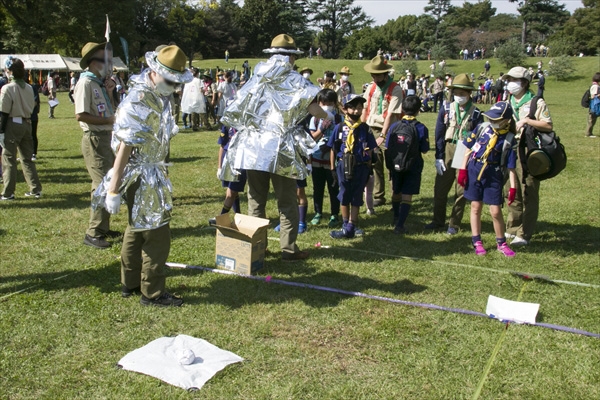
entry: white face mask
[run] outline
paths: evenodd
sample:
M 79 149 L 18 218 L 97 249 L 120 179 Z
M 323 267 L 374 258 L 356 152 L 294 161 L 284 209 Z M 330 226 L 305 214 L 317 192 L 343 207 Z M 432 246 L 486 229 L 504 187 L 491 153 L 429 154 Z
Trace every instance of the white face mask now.
M 303 73 L 303 76 L 305 79 L 309 79 L 311 75 L 310 73 Z
M 341 80 L 347 82 L 349 78 L 348 75 L 342 75 L 341 78 Z
M 456 96 L 455 94 L 454 98 L 457 103 L 462 106 L 463 105 L 464 105 L 468 102 L 470 98 L 467 96 Z
M 490 122 L 490 126 L 491 124 L 492 128 L 497 129 L 499 129 L 501 125 L 500 123 L 496 122 Z
M 167 84 L 164 80 L 162 80 L 157 83 L 156 84 L 156 91 L 162 96 L 169 96 L 175 91 L 175 87 L 176 86 Z
M 322 109 L 327 112 L 332 112 L 334 109 L 334 107 L 332 106 L 321 106 Z
M 520 82 L 509 82 L 507 85 L 507 89 L 512 95 L 517 94 L 522 90 L 522 86 Z

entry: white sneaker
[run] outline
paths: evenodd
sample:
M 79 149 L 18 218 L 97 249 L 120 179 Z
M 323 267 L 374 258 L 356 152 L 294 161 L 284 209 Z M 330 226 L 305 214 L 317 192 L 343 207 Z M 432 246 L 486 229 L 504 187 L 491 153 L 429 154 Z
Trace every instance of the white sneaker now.
M 514 246 L 525 246 L 529 244 L 530 243 L 526 240 L 520 237 L 517 236 L 512 240 L 511 245 Z
M 371 216 L 375 216 L 376 214 L 375 210 L 373 209 L 367 209 L 367 215 Z
M 449 235 L 455 235 L 459 232 L 458 231 L 457 229 L 452 227 L 448 227 L 447 232 L 445 232 Z
M 512 234 L 506 233 L 505 234 L 505 238 L 508 240 L 515 239 L 516 237 L 517 236 Z

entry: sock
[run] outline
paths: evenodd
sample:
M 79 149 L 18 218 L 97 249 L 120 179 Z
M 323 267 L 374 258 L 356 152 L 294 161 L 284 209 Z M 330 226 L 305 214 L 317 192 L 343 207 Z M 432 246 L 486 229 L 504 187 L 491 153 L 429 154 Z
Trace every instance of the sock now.
M 400 204 L 398 220 L 396 226 L 396 227 L 403 228 L 411 207 L 411 202 L 403 202 Z
M 476 242 L 481 241 L 481 235 L 475 235 L 477 236 L 472 236 L 472 242 L 474 246 Z
M 349 222 L 349 220 L 347 219 L 343 219 L 343 226 L 345 227 Z
M 506 244 L 506 238 L 504 237 L 500 238 L 496 238 L 497 245 L 500 246 L 502 246 L 505 242 Z
M 345 226 L 346 231 L 351 232 L 352 232 L 356 229 L 355 228 L 354 224 L 350 223 L 347 223 Z
M 400 202 L 393 201 L 392 204 L 394 218 L 394 222 L 396 222 L 398 220 L 400 212 Z
M 235 201 L 234 199 L 233 209 L 235 213 L 241 213 L 240 202 L 240 201 L 239 197 L 236 197 Z
M 223 206 L 221 213 L 222 214 L 227 214 L 230 210 L 232 208 L 229 208 L 225 206 Z
M 304 206 L 298 206 L 299 214 L 299 222 L 305 224 L 306 222 L 306 218 L 308 206 L 306 205 Z

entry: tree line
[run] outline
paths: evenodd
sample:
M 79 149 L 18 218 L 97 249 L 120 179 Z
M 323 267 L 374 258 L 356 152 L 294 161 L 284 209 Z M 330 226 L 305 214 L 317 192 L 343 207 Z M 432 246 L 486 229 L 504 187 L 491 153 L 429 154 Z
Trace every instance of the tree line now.
M 379 48 L 392 52 L 409 50 L 413 54 L 435 53 L 436 58 L 458 57 L 460 49 L 494 48 L 511 39 L 520 40 L 522 45 L 544 43 L 575 53 L 595 54 L 600 47 L 600 35 L 595 27 L 600 26 L 600 7 L 597 0 L 583 0 L 583 6 L 571 14 L 556 0 L 508 0 L 518 3 L 519 15 L 497 14 L 490 0 L 480 0 L 474 3 L 466 2 L 461 6 L 453 6 L 449 0 L 429 0 L 421 15 L 401 16 L 379 26 L 352 0 L 245 0 L 241 6 L 234 0 L 105 0 L 97 3 L 84 0 L 0 0 L 0 50 L 4 53 L 57 53 L 67 56 L 79 56 L 80 49 L 88 41 L 103 41 L 106 13 L 110 18 L 115 54 L 125 59 L 123 48 L 117 44 L 122 37 L 127 41 L 132 64 L 146 52 L 161 44 L 172 42 L 177 44 L 192 58 L 221 58 L 227 49 L 234 58 L 260 56 L 272 37 L 283 32 L 293 35 L 299 48 L 320 47 L 327 58 L 357 58 L 360 51 L 367 58 L 374 56 Z M 386 2 L 392 16 L 397 11 L 398 3 Z

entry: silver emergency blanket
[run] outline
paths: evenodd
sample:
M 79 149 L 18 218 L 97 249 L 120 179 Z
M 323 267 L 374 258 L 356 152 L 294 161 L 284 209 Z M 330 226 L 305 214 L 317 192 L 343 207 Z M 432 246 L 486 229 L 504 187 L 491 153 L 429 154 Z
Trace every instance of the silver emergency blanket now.
M 294 71 L 287 56 L 275 55 L 268 60 L 256 65 L 253 77 L 240 89 L 232 103 L 228 105 L 221 120 L 224 125 L 235 128 L 237 132 L 232 139 L 222 165 L 221 179 L 228 181 L 236 181 L 240 170 L 255 170 L 269 172 L 295 179 L 305 179 L 308 174 L 303 158 L 308 158 L 316 144 L 310 135 L 299 124 L 308 114 L 308 108 L 320 89 Z
M 134 231 L 155 229 L 167 224 L 171 220 L 172 200 L 172 186 L 167 174 L 165 160 L 169 150 L 169 143 L 172 137 L 177 134 L 178 128 L 171 113 L 171 107 L 168 97 L 163 97 L 153 90 L 149 78 L 149 68 L 141 73 L 130 78 L 130 90 L 116 112 L 116 121 L 113 127 L 112 148 L 116 154 L 120 143 L 134 148 L 123 173 L 123 178 L 119 191 L 124 201 L 128 188 L 139 180 L 139 187 L 136 191 L 131 212 L 130 225 Z M 113 171 L 111 169 L 104 178 L 101 184 L 94 193 L 92 201 L 92 208 L 103 207 Z

